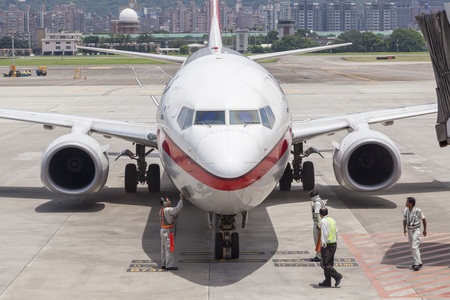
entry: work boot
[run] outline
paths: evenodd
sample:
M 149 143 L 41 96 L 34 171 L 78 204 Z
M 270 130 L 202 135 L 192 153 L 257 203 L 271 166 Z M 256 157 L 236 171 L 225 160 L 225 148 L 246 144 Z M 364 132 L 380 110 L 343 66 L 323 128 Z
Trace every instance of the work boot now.
M 331 282 L 324 282 L 326 281 L 319 283 L 318 285 L 322 287 L 331 287 Z
M 343 277 L 343 275 L 341 275 L 336 279 L 335 286 L 335 287 L 339 287 L 338 286 L 340 283 Z

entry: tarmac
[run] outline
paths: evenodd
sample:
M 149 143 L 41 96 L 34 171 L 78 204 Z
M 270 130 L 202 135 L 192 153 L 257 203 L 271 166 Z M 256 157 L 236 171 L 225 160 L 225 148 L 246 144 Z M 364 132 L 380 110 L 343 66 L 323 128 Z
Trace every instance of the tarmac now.
M 320 150 L 324 158 L 314 155 L 307 158 L 315 163 L 316 187 L 328 202 L 329 214 L 337 221 L 339 240 L 336 256 L 336 269 L 345 276 L 338 288 L 324 288 L 317 286 L 324 278 L 320 265 L 309 261 L 314 255 L 310 199 L 299 183 L 294 182 L 290 192 L 281 192 L 277 186 L 264 202 L 250 213 L 247 228 L 239 230 L 241 257 L 237 260 L 213 260 L 214 240 L 207 222 L 207 214 L 186 201 L 180 216 L 175 247 L 178 271 L 163 271 L 159 269 L 160 244 L 158 214 L 160 197 L 167 194 L 176 204 L 179 193 L 163 172 L 161 193 L 150 194 L 145 186 L 139 186 L 135 195 L 124 192 L 124 170 L 129 158 L 115 159 L 123 149 L 135 150 L 129 142 L 93 135 L 103 144 L 109 144 L 110 172 L 106 186 L 98 194 L 82 197 L 69 197 L 55 194 L 44 188 L 40 180 L 40 160 L 47 145 L 59 136 L 68 133 L 67 129 L 44 130 L 42 125 L 0 120 L 0 280 L 0 299 L 156 299 L 313 299 L 429 299 L 450 297 L 450 210 L 448 204 L 450 185 L 450 149 L 439 147 L 435 134 L 435 114 L 397 121 L 393 126 L 372 125 L 372 129 L 385 133 L 396 143 L 401 153 L 403 174 L 396 186 L 381 192 L 359 193 L 346 190 L 337 184 L 332 167 L 333 141 L 338 142 L 347 132 L 312 139 L 306 144 Z M 391 61 L 368 63 L 344 61 L 335 56 L 293 56 L 264 65 L 280 83 L 286 94 L 294 120 L 436 102 L 435 83 L 431 63 L 402 63 Z M 177 64 L 136 66 L 82 66 L 80 79 L 74 79 L 74 67 L 48 67 L 48 77 L 0 78 L 0 107 L 5 108 L 79 115 L 132 121 L 155 122 L 156 108 L 149 95 L 160 97 L 165 84 L 177 70 Z M 428 221 L 428 236 L 422 239 L 421 248 L 424 267 L 418 272 L 411 271 L 412 259 L 402 227 L 402 214 L 407 196 L 414 196 Z M 159 163 L 158 153 L 151 153 L 147 163 Z M 6 72 L 8 67 L 0 67 L 0 73 Z

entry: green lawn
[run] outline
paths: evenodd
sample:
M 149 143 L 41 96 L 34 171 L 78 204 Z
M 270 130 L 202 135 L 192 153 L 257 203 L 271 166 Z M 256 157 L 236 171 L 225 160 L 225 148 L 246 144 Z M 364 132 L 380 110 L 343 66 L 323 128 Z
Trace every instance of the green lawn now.
M 420 62 L 427 62 L 431 61 L 429 55 L 394 55 L 390 54 L 390 55 L 365 56 L 350 56 L 342 57 L 341 59 L 346 61 L 365 62 Z M 389 57 L 387 56 L 396 57 L 392 59 L 377 59 L 377 57 Z
M 142 58 L 133 58 L 122 56 L 90 56 L 92 57 L 84 56 L 75 56 L 53 57 L 40 56 L 38 57 L 15 58 L 15 66 L 35 66 L 66 65 L 74 66 L 89 65 L 125 65 L 129 64 L 133 65 L 140 64 L 167 64 L 164 62 Z M 0 66 L 8 66 L 12 64 L 12 58 L 4 59 L 3 57 L 0 61 Z
M 46 56 L 42 56 L 19 58 L 15 58 L 15 66 L 38 66 L 67 65 L 74 66 L 97 65 L 126 65 L 165 64 L 169 63 L 155 60 L 143 58 L 135 58 L 118 55 L 110 55 L 108 56 L 103 55 L 99 56 Z M 361 62 L 370 62 L 377 61 L 381 62 L 392 61 L 408 62 L 427 61 L 431 61 L 428 52 L 421 52 L 419 53 L 335 53 L 316 53 L 300 54 L 303 55 L 326 55 L 341 56 L 342 60 Z M 9 57 L 0 57 L 0 66 L 10 66 L 13 60 Z M 377 57 L 382 57 L 385 56 L 395 56 L 395 59 L 383 60 L 377 60 Z M 262 63 L 274 62 L 277 59 L 270 59 L 272 60 L 263 61 Z

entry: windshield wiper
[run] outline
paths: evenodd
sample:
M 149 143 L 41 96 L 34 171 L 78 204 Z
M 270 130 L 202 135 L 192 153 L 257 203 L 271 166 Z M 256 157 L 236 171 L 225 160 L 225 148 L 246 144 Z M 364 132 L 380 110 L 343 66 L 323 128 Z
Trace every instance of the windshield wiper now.
M 207 122 L 203 121 L 199 121 L 201 122 L 198 122 L 195 124 L 206 125 L 210 127 L 211 127 L 211 124 Z

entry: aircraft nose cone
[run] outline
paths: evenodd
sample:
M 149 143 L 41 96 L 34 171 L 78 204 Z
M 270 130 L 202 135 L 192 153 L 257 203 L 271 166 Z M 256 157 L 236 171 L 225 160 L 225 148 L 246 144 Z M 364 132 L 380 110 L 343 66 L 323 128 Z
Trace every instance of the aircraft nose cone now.
M 234 178 L 242 176 L 251 170 L 260 160 L 260 150 L 258 145 L 254 138 L 245 133 L 238 132 L 234 132 L 231 134 L 228 132 L 217 132 L 202 139 L 198 146 L 197 156 L 198 160 L 206 170 L 217 176 L 228 178 Z

